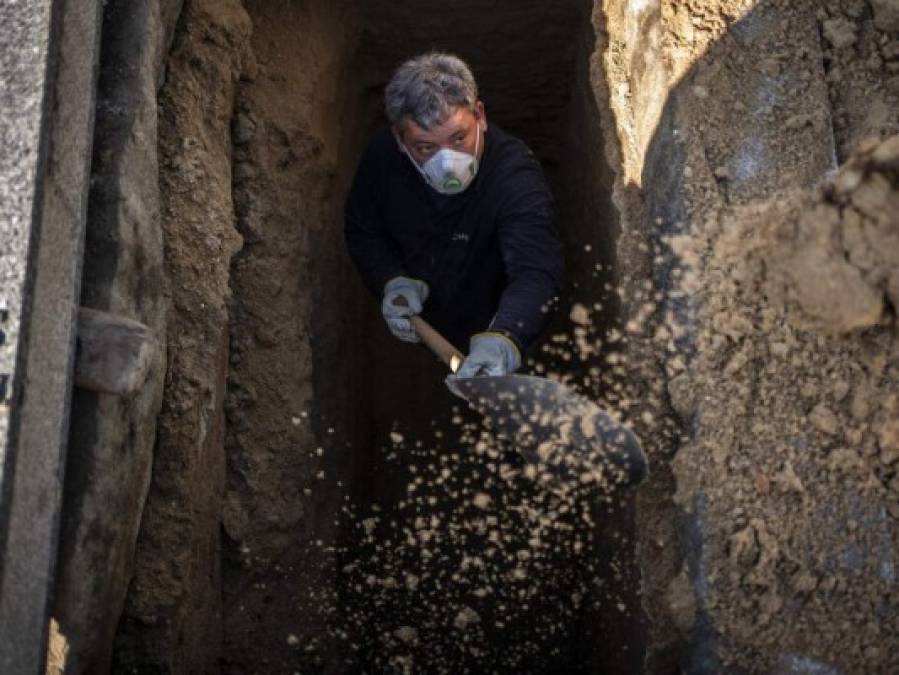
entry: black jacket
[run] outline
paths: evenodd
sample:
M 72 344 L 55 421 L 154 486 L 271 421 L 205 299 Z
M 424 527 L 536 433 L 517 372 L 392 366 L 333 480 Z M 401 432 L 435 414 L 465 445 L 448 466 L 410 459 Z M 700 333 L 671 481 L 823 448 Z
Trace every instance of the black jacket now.
M 492 125 L 485 135 L 485 146 L 477 176 L 465 192 L 454 196 L 441 195 L 428 186 L 400 149 L 388 128 L 377 133 L 362 156 L 346 205 L 345 237 L 349 253 L 369 289 L 380 299 L 385 283 L 398 275 L 424 280 L 431 290 L 421 315 L 465 352 L 471 335 L 492 328 L 510 332 L 526 350 L 545 326 L 549 318 L 548 306 L 560 289 L 563 272 L 562 250 L 554 223 L 553 199 L 538 161 L 524 143 Z

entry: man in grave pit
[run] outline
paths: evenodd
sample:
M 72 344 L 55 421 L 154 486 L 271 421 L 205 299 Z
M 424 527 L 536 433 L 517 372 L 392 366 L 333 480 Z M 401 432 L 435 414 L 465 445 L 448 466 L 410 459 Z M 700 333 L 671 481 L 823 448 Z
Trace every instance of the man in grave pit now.
M 375 135 L 362 156 L 346 205 L 345 235 L 348 251 L 368 288 L 382 301 L 382 312 L 390 332 L 401 341 L 419 342 L 409 317 L 419 314 L 458 347 L 469 346 L 469 353 L 456 376 L 505 375 L 519 369 L 523 356 L 546 326 L 564 275 L 562 250 L 554 222 L 554 202 L 540 164 L 526 144 L 493 125 L 488 128 L 486 112 L 470 68 L 458 57 L 443 53 L 427 53 L 401 64 L 385 89 L 385 108 L 389 126 Z

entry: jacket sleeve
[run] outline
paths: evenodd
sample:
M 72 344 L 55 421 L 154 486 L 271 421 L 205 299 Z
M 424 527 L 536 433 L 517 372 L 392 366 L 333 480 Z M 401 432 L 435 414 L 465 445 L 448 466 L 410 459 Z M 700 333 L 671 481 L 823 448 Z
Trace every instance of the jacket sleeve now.
M 386 282 L 395 277 L 405 275 L 396 244 L 384 226 L 379 188 L 377 152 L 373 146 L 369 146 L 361 160 L 346 201 L 344 235 L 349 255 L 367 287 L 377 297 L 381 296 Z
M 510 197 L 502 204 L 498 225 L 498 233 L 502 257 L 506 272 L 507 284 L 501 296 L 497 314 L 489 327 L 509 332 L 517 338 L 524 349 L 528 350 L 551 318 L 551 308 L 561 289 L 564 270 L 562 246 L 555 228 L 553 199 L 539 163 L 531 156 L 510 179 Z

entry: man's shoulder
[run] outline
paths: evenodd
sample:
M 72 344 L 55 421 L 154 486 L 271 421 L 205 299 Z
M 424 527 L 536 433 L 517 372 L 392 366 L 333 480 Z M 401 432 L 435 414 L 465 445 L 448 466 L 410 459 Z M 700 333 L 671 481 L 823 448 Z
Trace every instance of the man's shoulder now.
M 539 167 L 539 161 L 533 152 L 525 142 L 516 136 L 496 126 L 491 126 L 487 134 L 491 136 L 491 141 L 493 145 L 492 161 L 499 168 L 505 169 L 523 167 Z
M 363 154 L 364 158 L 370 161 L 374 161 L 381 162 L 393 160 L 398 153 L 397 143 L 389 127 L 381 127 L 370 138 Z
M 534 153 L 523 140 L 501 129 L 491 126 L 488 133 L 493 135 L 491 140 L 493 144 L 489 159 L 484 165 L 488 189 L 494 194 L 502 194 L 506 198 L 532 191 L 535 186 L 545 187 L 545 179 L 542 166 Z
M 501 150 L 505 153 L 516 154 L 532 154 L 526 143 L 517 136 L 502 128 L 492 124 L 487 132 L 497 148 Z

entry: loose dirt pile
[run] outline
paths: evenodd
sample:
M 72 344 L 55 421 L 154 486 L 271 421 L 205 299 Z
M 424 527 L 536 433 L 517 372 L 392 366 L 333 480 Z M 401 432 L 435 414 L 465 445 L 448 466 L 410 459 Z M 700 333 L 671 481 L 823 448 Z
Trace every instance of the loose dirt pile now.
M 899 82 L 896 78 L 895 30 L 882 15 L 887 2 L 742 0 L 623 3 L 607 0 L 593 15 L 599 36 L 593 82 L 605 126 L 618 132 L 608 136 L 607 154 L 618 171 L 614 197 L 623 221 L 618 251 L 626 336 L 623 363 L 629 374 L 620 405 L 644 438 L 655 460 L 650 483 L 638 496 L 637 534 L 649 626 L 648 671 L 734 672 L 736 666 L 721 663 L 738 657 L 748 673 L 845 664 L 879 638 L 843 629 L 842 605 L 852 605 L 854 623 L 871 624 L 895 602 L 886 595 L 875 605 L 861 599 L 888 588 L 892 565 L 888 552 L 895 546 L 896 524 L 887 516 L 887 501 L 866 502 L 838 480 L 833 490 L 815 485 L 818 455 L 847 446 L 861 456 L 874 453 L 882 417 L 841 420 L 858 384 L 860 399 L 884 393 L 894 352 L 889 321 L 893 307 L 889 294 L 889 261 L 868 262 L 881 272 L 841 268 L 838 257 L 799 250 L 808 240 L 789 246 L 796 260 L 785 261 L 785 243 L 760 226 L 770 221 L 797 223 L 809 191 L 866 137 L 883 137 L 899 130 Z M 832 530 L 831 554 L 809 542 L 812 560 L 866 560 L 859 595 L 818 597 L 801 621 L 793 621 L 798 604 L 793 602 L 782 544 L 773 564 L 775 592 L 741 581 L 748 571 L 731 570 L 728 539 L 756 518 L 775 539 L 787 531 Z M 843 303 L 831 307 L 835 294 L 814 293 L 822 278 L 818 264 L 843 277 L 838 284 Z M 849 520 L 874 532 L 864 544 L 836 545 Z M 839 338 L 823 328 L 828 312 L 856 329 Z M 795 473 L 805 488 L 803 499 L 777 489 Z M 759 496 L 752 481 L 755 464 L 767 479 L 768 496 Z M 834 413 L 834 437 L 812 425 Z M 861 519 L 853 498 L 877 516 Z M 841 381 L 839 403 L 831 391 L 831 378 Z M 834 520 L 826 528 L 806 513 Z M 842 563 L 819 563 L 834 575 Z M 794 274 L 802 263 L 810 275 Z
M 896 329 L 899 271 L 899 136 L 865 145 L 815 199 L 796 193 L 725 212 L 694 237 L 673 237 L 671 245 L 685 263 L 682 289 L 696 298 L 698 339 L 695 360 L 669 383 L 671 401 L 680 416 L 693 426 L 692 441 L 674 458 L 678 503 L 702 522 L 706 537 L 699 567 L 689 573 L 704 589 L 702 607 L 684 606 L 684 612 L 707 611 L 720 635 L 721 652 L 727 668 L 739 666 L 752 673 L 792 667 L 809 657 L 847 672 L 894 672 L 899 666 L 893 645 L 899 632 L 895 570 L 899 511 L 899 340 Z M 676 602 L 679 584 L 670 591 Z

